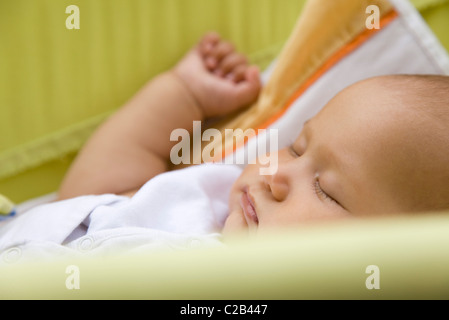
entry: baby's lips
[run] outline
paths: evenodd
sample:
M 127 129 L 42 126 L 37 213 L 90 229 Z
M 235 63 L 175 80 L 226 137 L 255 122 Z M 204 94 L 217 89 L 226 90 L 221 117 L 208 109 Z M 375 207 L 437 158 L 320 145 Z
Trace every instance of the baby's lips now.
M 252 225 L 256 225 L 257 226 L 259 222 L 256 210 L 255 209 L 254 203 L 247 191 L 246 191 L 242 193 L 241 200 L 241 204 L 244 214 L 246 220 L 248 224 L 248 226 Z

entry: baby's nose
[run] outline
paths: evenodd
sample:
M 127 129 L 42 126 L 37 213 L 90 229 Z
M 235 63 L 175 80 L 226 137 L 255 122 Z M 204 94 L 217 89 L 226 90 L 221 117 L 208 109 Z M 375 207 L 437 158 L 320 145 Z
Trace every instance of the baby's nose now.
M 287 197 L 289 192 L 288 177 L 278 171 L 278 172 L 272 175 L 270 175 L 264 176 L 266 186 L 270 191 L 272 194 L 275 200 L 280 202 L 284 201 Z

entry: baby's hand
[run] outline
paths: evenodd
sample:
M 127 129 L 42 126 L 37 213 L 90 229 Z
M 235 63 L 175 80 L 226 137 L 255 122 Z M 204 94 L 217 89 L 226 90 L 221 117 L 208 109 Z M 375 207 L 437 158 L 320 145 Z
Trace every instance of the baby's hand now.
M 245 56 L 236 52 L 231 44 L 221 39 L 219 35 L 215 33 L 210 33 L 203 37 L 199 44 L 190 51 L 178 64 L 174 69 L 175 74 L 184 82 L 191 92 L 204 113 L 205 117 L 211 117 L 223 115 L 249 105 L 257 100 L 261 87 L 259 69 L 255 66 L 250 66 Z

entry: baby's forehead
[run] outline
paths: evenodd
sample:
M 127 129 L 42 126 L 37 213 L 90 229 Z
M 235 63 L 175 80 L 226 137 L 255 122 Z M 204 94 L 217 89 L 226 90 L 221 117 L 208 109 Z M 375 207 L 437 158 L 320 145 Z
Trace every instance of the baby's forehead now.
M 326 104 L 319 113 L 310 120 L 304 127 L 308 125 L 331 141 L 341 136 L 352 141 L 363 139 L 366 145 L 382 143 L 388 146 L 403 148 L 409 144 L 424 146 L 435 140 L 443 140 L 438 143 L 449 147 L 449 89 L 448 77 L 436 77 L 437 80 L 429 80 L 435 77 L 397 75 L 399 76 L 381 76 L 360 81 L 344 89 Z M 438 138 L 442 136 L 447 139 Z
M 416 118 L 424 116 L 429 117 L 440 108 L 431 100 L 435 97 L 434 93 L 429 93 L 426 88 L 417 89 L 418 82 L 414 80 L 397 76 L 381 76 L 360 81 L 353 84 L 338 93 L 323 109 L 327 112 L 331 113 L 334 118 L 339 114 L 343 114 L 355 121 L 367 120 L 371 121 L 371 126 L 378 124 L 375 120 L 394 121 L 396 126 L 406 125 L 416 122 Z M 433 125 L 432 121 L 425 123 L 422 120 L 422 125 L 431 126 Z M 448 92 L 443 92 L 447 102 Z M 449 108 L 444 108 L 444 112 L 448 113 Z M 332 117 L 329 117 L 328 121 L 332 121 Z M 436 119 L 425 119 L 434 121 Z M 426 95 L 421 93 L 426 91 Z M 449 114 L 447 120 L 449 123 Z

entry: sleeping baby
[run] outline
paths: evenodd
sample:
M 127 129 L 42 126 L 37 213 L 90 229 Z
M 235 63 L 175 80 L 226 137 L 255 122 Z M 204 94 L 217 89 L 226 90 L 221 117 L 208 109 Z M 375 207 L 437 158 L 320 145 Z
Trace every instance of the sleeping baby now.
M 171 70 L 154 78 L 124 106 L 102 124 L 82 149 L 61 185 L 58 201 L 33 208 L 0 229 L 0 251 L 5 255 L 10 250 L 19 248 L 22 256 L 41 257 L 78 253 L 87 254 L 146 251 L 158 248 L 183 248 L 201 245 L 220 245 L 224 239 L 243 234 L 262 235 L 266 232 L 286 227 L 293 228 L 315 222 L 398 214 L 413 214 L 449 208 L 449 107 L 449 78 L 442 76 L 395 75 L 372 78 L 357 83 L 340 92 L 312 119 L 297 124 L 304 128 L 291 145 L 277 152 L 277 170 L 271 175 L 260 175 L 261 163 L 247 165 L 244 169 L 236 165 L 220 164 L 206 164 L 170 171 L 171 132 L 181 127 L 191 131 L 193 122 L 226 115 L 245 107 L 257 100 L 261 87 L 259 71 L 217 34 L 209 33 Z

